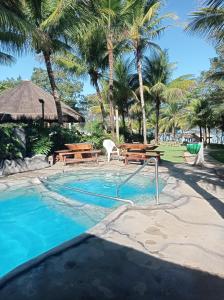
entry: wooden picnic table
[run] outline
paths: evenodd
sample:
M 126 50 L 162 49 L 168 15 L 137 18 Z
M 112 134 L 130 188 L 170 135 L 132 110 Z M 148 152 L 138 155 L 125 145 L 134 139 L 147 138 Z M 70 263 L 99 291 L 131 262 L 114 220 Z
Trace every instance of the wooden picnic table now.
M 152 150 L 158 147 L 155 145 L 149 144 L 133 143 L 125 143 L 123 144 L 122 144 L 118 146 L 119 148 L 130 152 L 132 151 L 137 152 L 135 151 L 141 152 L 139 151 L 144 152 L 148 150 Z
M 93 145 L 89 143 L 78 143 L 76 144 L 65 144 L 65 146 L 69 149 L 66 149 L 55 151 L 54 156 L 54 161 L 59 161 L 64 163 L 65 164 L 69 164 L 79 162 L 96 161 L 98 164 L 98 154 L 102 151 L 93 149 Z

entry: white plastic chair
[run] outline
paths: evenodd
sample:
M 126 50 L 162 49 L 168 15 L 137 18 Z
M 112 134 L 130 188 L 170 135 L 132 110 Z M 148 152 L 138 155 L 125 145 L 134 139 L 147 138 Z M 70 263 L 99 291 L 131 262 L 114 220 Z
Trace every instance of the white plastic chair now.
M 103 147 L 106 149 L 108 158 L 108 162 L 110 161 L 111 157 L 112 154 L 116 154 L 118 157 L 119 159 L 120 152 L 119 154 L 119 149 L 118 149 L 113 141 L 109 139 L 107 139 L 103 141 Z

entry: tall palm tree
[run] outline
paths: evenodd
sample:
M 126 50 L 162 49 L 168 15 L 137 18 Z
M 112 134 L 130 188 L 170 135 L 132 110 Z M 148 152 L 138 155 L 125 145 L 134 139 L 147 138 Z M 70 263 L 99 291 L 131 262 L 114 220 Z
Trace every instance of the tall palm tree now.
M 84 25 L 84 15 L 88 19 L 86 6 L 88 5 L 89 1 L 85 1 L 59 0 L 52 1 L 44 0 L 24 0 L 26 4 L 26 11 L 28 20 L 39 34 L 41 38 L 32 40 L 32 46 L 35 51 L 43 55 L 51 87 L 57 110 L 58 118 L 58 122 L 62 125 L 62 111 L 52 66 L 52 55 L 57 52 L 64 51 L 70 49 L 67 43 L 67 40 L 72 30 L 76 27 Z
M 98 24 L 101 30 L 105 33 L 106 39 L 106 43 L 108 54 L 109 76 L 109 81 L 108 100 L 110 107 L 110 120 L 111 130 L 113 137 L 115 132 L 114 119 L 114 94 L 113 96 L 114 90 L 114 52 L 117 45 L 122 39 L 124 30 L 125 29 L 127 16 L 130 12 L 130 5 L 127 0 L 123 1 L 124 0 L 100 0 L 96 2 L 96 6 L 95 10 Z
M 151 56 L 144 59 L 143 72 L 145 83 L 148 87 L 152 98 L 155 105 L 156 119 L 155 136 L 155 140 L 158 144 L 159 126 L 159 121 L 160 109 L 161 103 L 165 101 L 165 92 L 167 88 L 166 86 L 170 80 L 171 70 L 173 65 L 168 62 L 168 57 L 167 52 L 163 52 L 157 53 L 154 52 Z
M 116 61 L 114 69 L 115 72 L 114 77 L 114 93 L 116 104 L 121 115 L 122 119 L 122 124 L 124 135 L 126 134 L 126 127 L 125 116 L 127 115 L 131 100 L 133 97 L 134 78 L 136 74 L 134 74 L 134 69 L 133 62 L 129 60 L 131 59 L 124 60 L 124 58 L 120 57 L 116 60 Z
M 161 124 L 160 123 L 161 128 L 160 128 L 162 131 L 169 132 L 171 128 L 171 130 L 173 137 L 175 140 L 176 134 L 176 130 L 178 127 L 183 128 L 186 126 L 186 120 L 187 119 L 183 118 L 182 103 L 174 102 L 170 102 L 172 103 L 169 103 L 162 109 Z
M 106 119 L 107 115 L 104 105 L 103 97 L 100 90 L 99 81 L 102 77 L 105 70 L 108 66 L 108 58 L 106 45 L 105 36 L 98 28 L 85 33 L 81 36 L 75 36 L 71 37 L 71 41 L 76 44 L 76 50 L 74 54 L 70 53 L 66 53 L 68 55 L 58 56 L 53 60 L 58 66 L 71 73 L 72 75 L 81 76 L 85 75 L 86 73 L 89 75 L 91 84 L 93 85 L 96 90 L 97 97 L 101 111 L 102 121 L 104 129 L 107 129 Z
M 128 36 L 130 41 L 130 45 L 134 51 L 136 60 L 136 65 L 139 79 L 140 95 L 142 112 L 143 126 L 143 137 L 144 143 L 147 143 L 146 121 L 145 104 L 143 87 L 142 64 L 142 59 L 144 51 L 147 47 L 155 48 L 159 49 L 159 46 L 152 42 L 153 39 L 159 36 L 159 35 L 164 28 L 160 27 L 159 25 L 163 17 L 158 17 L 159 12 L 161 5 L 161 1 L 157 0 L 138 0 L 135 6 L 129 19 L 129 23 Z
M 203 36 L 213 41 L 217 44 L 223 44 L 224 38 L 223 22 L 224 18 L 224 8 L 223 10 L 224 1 L 222 0 L 209 0 L 207 1 L 206 2 L 207 6 L 201 8 L 197 11 L 192 13 L 191 16 L 191 21 L 186 28 L 186 30 L 194 33 L 194 32 Z

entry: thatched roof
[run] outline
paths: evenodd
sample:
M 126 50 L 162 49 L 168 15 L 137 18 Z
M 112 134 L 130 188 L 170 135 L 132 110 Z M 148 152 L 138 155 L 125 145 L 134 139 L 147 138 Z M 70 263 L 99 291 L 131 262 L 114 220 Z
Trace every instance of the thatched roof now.
M 0 122 L 14 121 L 18 121 L 37 120 L 42 118 L 42 105 L 38 99 L 44 99 L 44 120 L 49 121 L 58 121 L 56 108 L 53 96 L 42 89 L 30 81 L 22 81 L 19 85 L 13 88 L 7 90 L 0 94 Z M 81 122 L 85 119 L 76 111 L 67 105 L 61 102 L 63 117 L 63 122 Z

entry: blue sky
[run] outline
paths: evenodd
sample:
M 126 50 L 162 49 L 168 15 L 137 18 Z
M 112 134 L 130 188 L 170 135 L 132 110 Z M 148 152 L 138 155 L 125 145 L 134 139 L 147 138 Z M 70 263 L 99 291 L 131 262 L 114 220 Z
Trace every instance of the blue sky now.
M 170 61 L 176 63 L 176 67 L 173 73 L 173 78 L 186 74 L 192 74 L 196 76 L 200 74 L 201 71 L 209 68 L 209 58 L 215 57 L 215 51 L 213 47 L 200 37 L 191 35 L 184 32 L 183 27 L 189 19 L 189 14 L 197 9 L 202 0 L 166 0 L 166 4 L 161 13 L 174 12 L 179 18 L 175 21 L 169 21 L 173 25 L 167 29 L 158 41 L 158 44 L 164 49 L 168 49 Z M 34 55 L 26 55 L 17 59 L 17 63 L 10 67 L 0 66 L 0 80 L 13 77 L 16 78 L 20 75 L 24 79 L 30 79 L 31 74 L 34 67 L 44 67 L 43 64 L 34 57 Z M 94 93 L 94 91 L 87 78 L 84 83 L 84 94 Z

